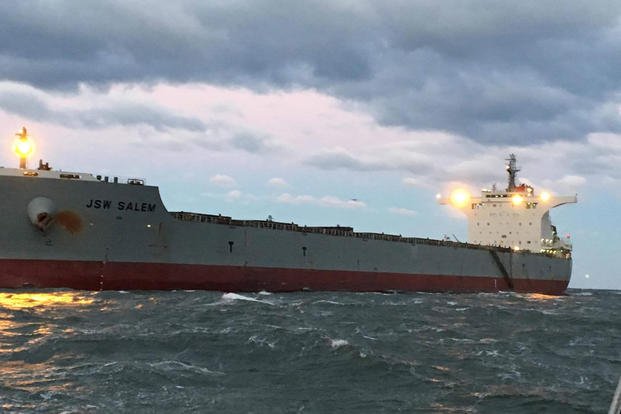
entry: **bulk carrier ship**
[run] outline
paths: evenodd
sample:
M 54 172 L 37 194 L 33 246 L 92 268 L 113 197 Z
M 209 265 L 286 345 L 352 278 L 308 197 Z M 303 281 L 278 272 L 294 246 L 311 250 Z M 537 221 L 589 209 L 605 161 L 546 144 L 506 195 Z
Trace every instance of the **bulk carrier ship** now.
M 264 220 L 240 220 L 220 215 L 167 211 L 161 200 L 158 188 L 138 179 L 120 180 L 87 173 L 54 170 L 41 161 L 36 169 L 27 168 L 27 159 L 32 153 L 33 143 L 24 127 L 16 138 L 14 149 L 20 158 L 19 168 L 0 168 L 0 203 L 2 230 L 0 234 L 0 288 L 69 288 L 91 290 L 150 290 L 195 289 L 226 291 L 299 291 L 303 290 L 370 291 L 483 292 L 511 291 L 563 294 L 569 282 L 571 271 L 571 243 L 559 237 L 548 215 L 552 207 L 577 201 L 576 196 L 559 197 L 543 192 L 539 195 L 530 185 L 516 185 L 516 157 L 511 154 L 507 168 L 509 177 L 507 190 L 484 190 L 478 198 L 461 191 L 439 198 L 440 204 L 451 204 L 467 215 L 469 223 L 469 243 L 354 231 L 351 227 L 334 226 L 318 227 Z

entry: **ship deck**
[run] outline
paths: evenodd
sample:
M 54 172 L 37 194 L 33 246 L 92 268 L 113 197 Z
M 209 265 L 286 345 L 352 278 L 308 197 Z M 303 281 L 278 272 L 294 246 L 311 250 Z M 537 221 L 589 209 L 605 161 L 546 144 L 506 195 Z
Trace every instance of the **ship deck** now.
M 376 240 L 414 244 L 421 244 L 437 246 L 448 246 L 473 249 L 486 250 L 491 250 L 505 252 L 512 252 L 512 249 L 505 247 L 481 245 L 455 241 L 413 237 L 406 237 L 399 235 L 369 232 L 355 232 L 352 227 L 342 226 L 309 226 L 292 223 L 279 222 L 271 220 L 249 220 L 235 219 L 229 216 L 207 214 L 180 211 L 176 212 L 169 212 L 174 218 L 181 221 L 207 223 L 240 227 L 247 227 L 268 229 L 285 231 L 320 234 L 334 236 L 359 238 L 367 240 Z M 548 254 L 536 252 L 532 252 L 524 250 L 523 252 L 548 256 L 553 256 Z

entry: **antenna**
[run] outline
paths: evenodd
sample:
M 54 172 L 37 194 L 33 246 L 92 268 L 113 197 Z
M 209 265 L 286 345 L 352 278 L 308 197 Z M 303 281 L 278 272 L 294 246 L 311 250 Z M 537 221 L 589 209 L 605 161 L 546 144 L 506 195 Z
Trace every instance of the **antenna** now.
M 509 175 L 508 179 L 508 183 L 507 192 L 513 192 L 516 188 L 516 182 L 517 172 L 521 171 L 517 167 L 516 162 L 516 158 L 515 154 L 510 154 L 509 158 L 505 160 L 508 161 L 508 166 L 507 164 L 506 169 Z

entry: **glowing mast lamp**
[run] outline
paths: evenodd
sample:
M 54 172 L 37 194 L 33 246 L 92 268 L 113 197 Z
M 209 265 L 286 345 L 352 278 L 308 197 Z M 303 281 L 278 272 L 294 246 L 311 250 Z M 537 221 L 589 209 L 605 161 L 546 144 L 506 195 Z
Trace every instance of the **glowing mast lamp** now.
M 27 169 L 27 159 L 34 151 L 34 143 L 28 135 L 25 127 L 22 127 L 21 131 L 15 134 L 17 137 L 14 143 L 13 148 L 14 152 L 20 157 L 19 169 Z

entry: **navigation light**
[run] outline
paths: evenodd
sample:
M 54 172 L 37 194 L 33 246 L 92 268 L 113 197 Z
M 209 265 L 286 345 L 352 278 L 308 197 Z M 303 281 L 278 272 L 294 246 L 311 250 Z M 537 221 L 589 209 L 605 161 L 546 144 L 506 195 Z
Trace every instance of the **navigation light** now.
M 26 169 L 26 162 L 28 157 L 34 152 L 35 146 L 33 142 L 28 135 L 25 127 L 22 127 L 21 132 L 15 134 L 17 137 L 13 145 L 13 149 L 15 153 L 19 156 L 20 160 L 19 169 Z

